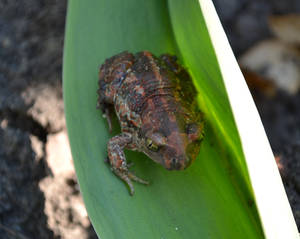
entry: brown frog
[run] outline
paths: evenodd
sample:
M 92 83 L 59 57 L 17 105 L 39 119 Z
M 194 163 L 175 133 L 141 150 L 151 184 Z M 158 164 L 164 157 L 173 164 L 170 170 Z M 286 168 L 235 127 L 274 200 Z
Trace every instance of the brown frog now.
M 123 52 L 108 59 L 101 65 L 99 75 L 98 106 L 102 111 L 108 122 L 109 127 L 111 131 L 111 115 L 114 110 L 121 125 L 121 134 L 110 139 L 107 146 L 108 160 L 114 173 L 128 184 L 132 196 L 134 192 L 132 180 L 145 184 L 149 183 L 139 178 L 128 170 L 129 166 L 125 161 L 124 148 L 143 152 L 153 160 L 169 170 L 181 170 L 187 168 L 197 157 L 203 137 L 203 115 L 198 108 L 196 101 L 196 91 L 189 75 L 185 69 L 177 63 L 176 57 L 166 54 L 156 57 L 148 51 L 136 53 Z

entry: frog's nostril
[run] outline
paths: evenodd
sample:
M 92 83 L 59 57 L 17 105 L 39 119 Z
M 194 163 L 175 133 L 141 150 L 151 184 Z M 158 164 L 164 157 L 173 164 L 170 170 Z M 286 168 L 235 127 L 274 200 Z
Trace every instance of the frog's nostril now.
M 172 158 L 171 161 L 171 166 L 172 164 L 171 168 L 176 170 L 180 170 L 182 166 L 179 159 L 176 158 Z

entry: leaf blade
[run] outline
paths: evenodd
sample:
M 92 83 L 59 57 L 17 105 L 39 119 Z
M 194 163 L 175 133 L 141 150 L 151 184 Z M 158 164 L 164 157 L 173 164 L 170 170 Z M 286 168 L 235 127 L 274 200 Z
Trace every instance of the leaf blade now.
M 248 238 L 257 238 L 262 237 L 260 226 L 254 220 L 248 205 L 240 197 L 232 183 L 228 170 L 220 159 L 224 159 L 222 152 L 215 147 L 217 140 L 210 125 L 207 126 L 207 135 L 198 159 L 187 171 L 179 172 L 168 172 L 141 154 L 130 152 L 126 152 L 127 159 L 133 159 L 136 165 L 134 169 L 139 176 L 152 180 L 153 184 L 148 187 L 135 184 L 136 192 L 135 197 L 129 197 L 125 186 L 110 171 L 103 161 L 106 156 L 106 143 L 111 136 L 107 133 L 107 126 L 99 111 L 95 109 L 97 98 L 97 73 L 99 64 L 106 58 L 124 50 L 135 52 L 146 49 L 158 54 L 167 52 L 179 54 L 171 29 L 166 2 L 156 1 L 143 2 L 139 1 L 128 1 L 125 6 L 123 1 L 89 1 L 90 6 L 80 1 L 69 1 L 64 62 L 64 97 L 68 131 L 77 174 L 84 199 L 89 215 L 98 234 L 102 238 L 199 238 L 199 234 L 204 238 L 231 238 L 245 236 L 245 231 Z
M 283 185 L 271 148 L 258 113 L 242 74 L 230 47 L 215 10 L 211 1 L 199 0 L 202 9 L 206 9 L 205 16 L 216 53 L 230 102 L 240 137 L 244 153 L 248 171 L 256 201 L 266 238 L 297 238 L 299 237 L 297 228 Z

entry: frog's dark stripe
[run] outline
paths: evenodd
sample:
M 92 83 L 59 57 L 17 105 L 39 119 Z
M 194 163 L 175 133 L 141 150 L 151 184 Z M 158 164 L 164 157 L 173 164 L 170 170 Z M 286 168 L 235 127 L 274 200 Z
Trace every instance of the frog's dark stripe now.
M 161 95 L 162 96 L 152 98 L 154 101 L 155 109 L 160 109 L 163 111 L 167 112 L 171 112 L 182 111 L 179 103 L 179 99 L 178 101 L 175 96 L 176 88 L 178 84 L 178 80 L 174 74 L 174 73 L 164 70 L 161 69 L 163 68 L 158 68 L 156 63 L 158 58 L 154 58 L 152 54 L 148 54 L 148 58 L 151 64 L 152 68 L 152 72 L 154 73 L 155 77 L 161 86 L 167 83 L 167 84 L 171 86 L 167 89 L 163 87 L 160 87 L 157 91 L 157 95 Z M 163 95 L 164 91 L 168 92 L 168 94 Z M 173 73 L 172 77 L 169 76 Z
M 157 93 L 150 95 L 146 97 L 144 97 L 143 101 L 138 104 L 137 104 L 135 109 L 136 109 L 138 113 L 143 114 L 146 108 L 146 104 L 147 105 L 149 100 L 154 98 L 161 97 L 172 97 L 172 93 L 168 92 L 163 92 L 165 93 Z M 157 109 L 160 110 L 160 109 L 164 111 L 162 108 Z
M 136 59 L 138 59 L 131 68 L 132 72 L 123 82 L 122 88 L 118 93 L 124 97 L 128 103 L 130 109 L 138 114 L 142 114 L 143 109 L 144 110 L 148 100 L 158 95 L 172 96 L 175 86 L 171 81 L 165 80 L 163 81 L 159 71 L 156 66 L 155 61 L 156 61 L 150 53 L 143 52 L 136 54 Z

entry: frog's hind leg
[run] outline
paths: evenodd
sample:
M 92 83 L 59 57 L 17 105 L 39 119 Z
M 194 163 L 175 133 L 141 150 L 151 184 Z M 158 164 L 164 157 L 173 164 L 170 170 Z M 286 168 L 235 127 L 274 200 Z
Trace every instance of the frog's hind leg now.
M 126 133 L 121 133 L 121 134 L 114 137 L 110 139 L 107 146 L 109 162 L 111 166 L 111 170 L 128 185 L 130 190 L 130 194 L 133 195 L 134 193 L 134 188 L 131 180 L 144 184 L 149 184 L 148 182 L 144 180 L 139 178 L 129 171 L 124 152 L 124 148 L 128 146 L 132 141 L 132 138 L 130 134 Z
M 182 79 L 185 79 L 190 81 L 190 77 L 187 71 L 177 62 L 177 57 L 174 55 L 164 54 L 160 56 L 160 58 L 164 63 L 167 67 L 168 69 L 174 72 L 176 76 Z
M 112 122 L 111 118 L 113 113 L 113 105 L 106 104 L 104 103 L 105 104 L 100 104 L 98 100 L 97 109 L 101 109 L 102 113 L 103 113 L 103 117 L 106 118 L 108 125 L 110 134 L 112 131 Z
M 182 69 L 182 68 L 177 62 L 177 57 L 174 55 L 164 54 L 159 57 L 165 64 L 168 68 L 176 74 L 180 72 Z
M 166 54 L 164 54 L 160 56 L 160 60 L 164 63 L 166 67 L 174 73 L 178 80 L 179 90 L 180 90 L 182 99 L 184 104 L 191 104 L 193 103 L 198 104 L 194 100 L 197 94 L 196 88 L 195 88 L 192 80 L 189 74 L 185 68 L 180 65 L 177 61 L 177 57 L 172 55 Z
M 99 82 L 98 97 L 97 108 L 101 108 L 103 115 L 107 120 L 109 127 L 110 132 L 112 128 L 111 120 L 112 112 L 114 111 L 113 106 L 114 102 L 114 98 L 117 93 L 118 88 L 119 88 L 126 76 L 130 70 L 131 65 L 133 64 L 134 58 L 132 54 L 127 52 L 123 52 L 106 60 L 104 64 L 102 64 L 99 70 Z

